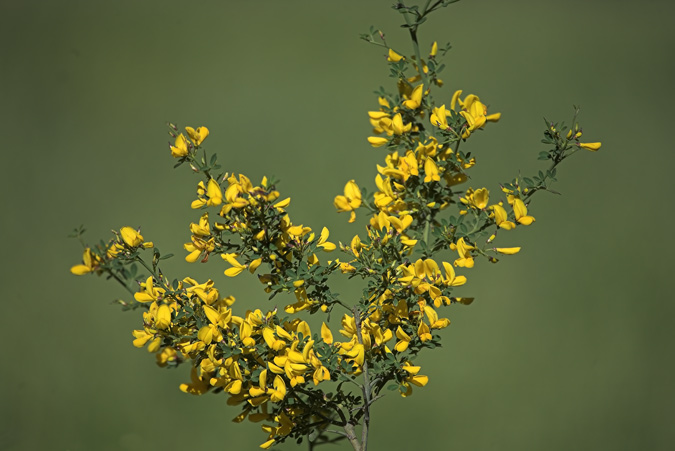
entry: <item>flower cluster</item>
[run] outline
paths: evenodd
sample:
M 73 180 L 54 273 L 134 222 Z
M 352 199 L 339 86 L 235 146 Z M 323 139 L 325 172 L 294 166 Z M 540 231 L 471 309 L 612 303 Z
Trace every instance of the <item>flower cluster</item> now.
M 202 283 L 191 277 L 170 280 L 159 267 L 165 258 L 152 242 L 146 242 L 138 229 L 123 226 L 109 242 L 85 248 L 81 264 L 71 267 L 73 275 L 102 274 L 119 282 L 129 293 L 131 299 L 118 301 L 126 309 L 143 309 L 141 328 L 133 331 L 133 345 L 153 353 L 160 368 L 190 365 L 190 380 L 179 387 L 188 394 L 226 393 L 227 403 L 242 409 L 234 420 L 260 422 L 267 437 L 262 449 L 290 439 L 302 440 L 304 436 L 313 444 L 332 443 L 331 433 L 348 440 L 356 451 L 366 450 L 371 404 L 384 395 L 385 388 L 406 397 L 430 381 L 413 362 L 422 351 L 440 346 L 441 330 L 451 325 L 443 309 L 456 304 L 470 305 L 474 298 L 457 296 L 456 289 L 468 283 L 466 274 L 482 257 L 495 264 L 498 256 L 516 254 L 522 249 L 509 243 L 500 248 L 494 243 L 509 231 L 534 224 L 535 219 L 530 213 L 532 197 L 537 191 L 549 191 L 560 163 L 580 149 L 599 150 L 600 143 L 580 143 L 582 132 L 574 116 L 572 128 L 548 122 L 543 143 L 552 146 L 538 157 L 551 163 L 549 168 L 531 177 L 517 177 L 490 191 L 487 187 L 467 187 L 469 173 L 477 164 L 477 157 L 466 148 L 489 122 L 497 122 L 502 115 L 489 111 L 478 96 L 457 90 L 449 96 L 449 103 L 435 101 L 432 90 L 445 97 L 438 54 L 447 52 L 434 41 L 426 58 L 421 57 L 416 32 L 429 13 L 454 1 L 444 0 L 423 8 L 394 5 L 403 15 L 413 43 L 414 56 L 392 49 L 384 39 L 384 34 L 374 29 L 362 38 L 387 49 L 383 56 L 396 80 L 395 91 L 378 90 L 377 109 L 367 113 L 374 134 L 367 141 L 374 147 L 387 151 L 373 181 L 377 191 L 368 196 L 352 178 L 333 202 L 338 212 L 349 213 L 349 223 L 355 223 L 358 210 L 366 214 L 366 228 L 344 243 L 332 243 L 326 226 L 319 231 L 292 221 L 287 211 L 291 198 L 282 199 L 276 181 L 265 177 L 256 185 L 246 175 L 222 172 L 215 153 L 209 156 L 203 146 L 210 133 L 208 127 L 185 127 L 184 133 L 170 123 L 170 156 L 202 176 L 190 207 L 200 213 L 189 226 L 189 240 L 184 245 L 186 263 L 215 262 L 227 277 L 256 277 L 266 298 L 284 298 L 284 308 L 258 309 L 236 313 L 234 296 L 222 295 L 211 278 Z M 360 279 L 366 284 L 361 299 L 349 303 L 331 290 L 332 275 Z M 341 310 L 340 332 L 334 334 L 330 326 L 330 314 Z M 326 319 L 312 329 L 306 315 L 325 314 Z M 363 430 L 360 439 L 354 430 L 358 425 Z

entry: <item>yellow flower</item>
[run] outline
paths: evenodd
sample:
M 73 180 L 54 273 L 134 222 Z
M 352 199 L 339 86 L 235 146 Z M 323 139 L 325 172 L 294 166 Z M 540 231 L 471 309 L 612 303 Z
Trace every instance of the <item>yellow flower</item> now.
M 387 61 L 392 62 L 398 62 L 405 59 L 405 58 L 397 53 L 392 49 L 390 48 L 388 52 L 388 57 Z
M 440 181 L 440 176 L 438 167 L 432 158 L 427 158 L 424 165 L 425 176 L 424 181 L 425 183 L 429 183 L 433 181 L 438 182 Z
M 513 208 L 515 216 L 517 222 L 523 225 L 529 225 L 535 221 L 535 218 L 527 215 L 527 208 L 524 203 L 520 198 L 514 198 L 513 203 Z
M 461 202 L 473 208 L 476 208 L 482 210 L 486 208 L 488 203 L 489 197 L 489 192 L 486 188 L 482 188 L 474 191 L 471 187 L 466 193 L 466 197 L 460 199 Z
M 282 210 L 290 205 L 291 199 L 290 197 L 287 198 L 274 204 L 274 208 L 279 209 L 277 210 Z
M 437 313 L 432 306 L 426 305 L 423 309 L 426 316 L 429 322 L 431 329 L 441 329 L 446 327 L 450 325 L 450 320 L 446 318 L 439 318 Z
M 433 338 L 428 325 L 422 321 L 419 326 L 417 332 L 418 336 L 422 342 L 424 342 L 432 340 Z
M 149 333 L 147 330 L 135 330 L 131 332 L 135 339 L 133 341 L 133 346 L 138 348 L 142 348 L 146 344 L 155 337 L 154 331 L 151 329 Z
M 395 345 L 394 349 L 398 352 L 404 352 L 408 348 L 411 338 L 400 326 L 398 326 L 395 334 L 399 341 Z
M 83 275 L 91 272 L 95 270 L 100 262 L 100 258 L 91 252 L 91 248 L 85 248 L 83 255 L 83 264 L 76 265 L 71 268 L 71 273 L 77 275 Z
M 236 254 L 226 253 L 228 254 L 221 254 L 222 258 L 232 265 L 232 267 L 228 269 L 223 273 L 229 277 L 234 277 L 236 276 L 246 269 L 246 265 L 243 265 L 236 260 Z
M 497 226 L 506 230 L 511 230 L 515 228 L 515 224 L 508 220 L 508 216 L 505 209 L 500 205 L 496 204 L 490 207 L 493 210 L 495 223 Z
M 192 236 L 192 242 L 184 244 L 184 249 L 190 253 L 185 257 L 185 261 L 192 263 L 196 262 L 204 254 L 202 261 L 206 262 L 210 253 L 215 249 L 215 239 L 212 237 L 207 240 L 202 239 L 196 236 Z
M 196 367 L 193 367 L 191 373 L 191 383 L 187 384 L 181 384 L 179 388 L 182 391 L 189 394 L 200 395 L 205 393 L 209 391 L 211 387 L 209 381 L 210 378 L 208 374 L 203 374 L 200 376 Z
M 336 245 L 333 243 L 327 241 L 327 240 L 329 236 L 329 230 L 325 227 L 323 227 L 320 237 L 319 241 L 316 246 L 323 248 L 324 251 L 329 252 L 330 252 L 336 249 Z
M 455 287 L 460 286 L 465 284 L 467 280 L 465 276 L 456 276 L 454 269 L 449 263 L 443 261 L 443 266 L 446 272 L 446 276 L 443 282 L 446 286 Z
M 487 115 L 487 108 L 480 100 L 478 96 L 471 94 L 467 96 L 462 101 L 459 97 L 463 91 L 459 90 L 453 94 L 450 108 L 454 110 L 458 102 L 461 108 L 460 115 L 466 120 L 468 127 L 461 137 L 466 138 L 475 130 L 482 127 L 488 121 L 497 122 L 500 118 L 501 114 L 499 113 Z
M 268 389 L 270 396 L 271 401 L 278 403 L 284 399 L 287 392 L 286 386 L 282 376 L 276 375 L 273 384 L 273 389 Z
M 406 108 L 413 110 L 418 109 L 421 104 L 423 93 L 423 88 L 425 87 L 421 84 L 414 88 L 408 100 L 404 101 L 403 104 Z
M 210 236 L 211 233 L 210 228 L 208 212 L 205 212 L 200 218 L 199 223 L 190 223 L 190 230 L 193 235 L 200 237 Z
M 365 358 L 365 349 L 363 344 L 357 343 L 356 342 L 350 350 L 346 350 L 342 349 L 342 355 L 350 361 L 359 367 L 363 365 Z
M 196 147 L 199 147 L 204 140 L 209 134 L 208 128 L 202 126 L 195 129 L 191 127 L 186 127 L 186 131 Z
M 179 158 L 184 157 L 188 155 L 188 144 L 185 136 L 181 133 L 176 137 L 174 146 L 170 146 L 171 153 L 174 158 Z
M 161 367 L 165 367 L 168 365 L 174 365 L 181 362 L 175 349 L 170 347 L 166 347 L 161 350 L 161 352 L 157 353 L 156 356 L 157 365 Z
M 578 143 L 579 147 L 586 149 L 590 151 L 597 151 L 601 146 L 601 142 L 596 142 L 592 143 Z
M 456 245 L 451 245 L 451 249 L 456 249 L 460 257 L 453 262 L 455 266 L 471 268 L 474 266 L 474 261 L 470 251 L 476 248 L 464 242 L 464 238 L 460 238 Z
M 424 376 L 418 375 L 420 368 L 419 366 L 414 366 L 408 362 L 403 362 L 402 370 L 406 371 L 409 375 L 404 381 L 401 385 L 405 388 L 406 391 L 400 390 L 401 396 L 406 397 L 412 395 L 412 388 L 410 384 L 420 387 L 424 387 L 428 382 L 428 376 Z
M 499 252 L 499 253 L 507 255 L 511 255 L 515 254 L 519 252 L 521 248 L 519 247 L 512 247 L 510 248 L 495 248 L 495 251 Z
M 431 124 L 443 130 L 448 130 L 449 126 L 447 122 L 447 117 L 451 114 L 446 109 L 444 104 L 440 107 L 433 108 L 433 110 L 430 119 Z
M 166 329 L 170 326 L 171 322 L 172 316 L 171 308 L 165 304 L 161 304 L 158 308 L 155 315 L 155 327 L 159 329 Z
M 130 247 L 136 247 L 140 246 L 143 242 L 143 237 L 136 230 L 131 227 L 124 227 L 120 230 L 120 234 L 124 242 Z
M 154 286 L 153 275 L 147 278 L 146 282 L 141 283 L 142 290 L 134 294 L 134 297 L 137 302 L 145 303 L 144 302 L 156 301 L 162 297 L 165 292 L 164 288 L 158 288 Z
M 321 331 L 321 335 L 322 339 L 326 344 L 331 345 L 333 342 L 333 337 L 332 333 L 330 329 L 326 324 L 324 321 L 322 324 Z
M 334 206 L 337 208 L 338 212 L 344 212 L 348 211 L 351 213 L 349 221 L 350 223 L 355 221 L 355 210 L 361 206 L 362 200 L 361 192 L 354 180 L 350 180 L 345 186 L 344 191 L 344 195 L 339 195 L 334 198 Z
M 404 124 L 400 112 L 392 118 L 391 129 L 395 135 L 401 135 L 410 132 L 412 127 L 412 123 Z
M 388 139 L 383 137 L 368 137 L 368 142 L 374 147 L 380 147 L 388 143 Z
M 210 179 L 207 185 L 206 190 L 206 194 L 208 197 L 206 204 L 208 206 L 216 206 L 221 204 L 223 198 L 222 191 L 219 184 L 213 179 Z

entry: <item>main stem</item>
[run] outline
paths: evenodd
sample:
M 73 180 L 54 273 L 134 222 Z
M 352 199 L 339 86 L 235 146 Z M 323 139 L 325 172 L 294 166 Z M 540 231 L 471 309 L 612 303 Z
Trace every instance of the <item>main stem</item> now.
M 361 447 L 356 451 L 367 451 L 367 445 L 369 429 L 370 415 L 370 406 L 372 397 L 369 374 L 369 369 L 367 357 L 364 356 L 364 361 L 362 366 L 363 370 L 363 385 L 362 389 L 364 397 L 362 434 L 361 441 Z M 360 345 L 364 345 L 362 334 L 361 312 L 355 307 L 354 312 L 355 323 L 358 341 Z
M 418 71 L 422 79 L 424 85 L 424 89 L 430 89 L 427 76 L 424 70 L 424 66 L 421 57 L 417 35 L 417 31 L 418 25 L 416 20 L 413 24 L 409 12 L 404 12 L 404 17 L 409 30 L 417 63 Z

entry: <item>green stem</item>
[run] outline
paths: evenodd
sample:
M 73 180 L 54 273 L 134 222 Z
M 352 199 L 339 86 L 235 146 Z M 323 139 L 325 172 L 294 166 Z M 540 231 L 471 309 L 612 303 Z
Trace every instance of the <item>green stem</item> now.
M 348 423 L 344 426 L 345 433 L 346 431 L 346 436 L 355 451 L 364 451 L 361 446 L 355 433 L 354 427 L 352 424 Z
M 119 283 L 131 294 L 135 294 L 135 292 L 122 280 L 115 274 L 111 271 L 108 271 L 108 272 L 112 278 L 113 278 Z
M 413 23 L 410 16 L 410 12 L 404 12 L 403 14 L 407 24 L 413 44 L 415 55 L 417 61 L 418 71 L 422 79 L 425 89 L 429 89 L 430 88 L 427 76 L 423 69 L 423 63 L 421 57 L 417 35 L 417 30 L 418 26 L 417 22 Z M 425 7 L 425 13 L 426 11 L 426 5 Z
M 424 5 L 422 16 L 423 17 L 429 12 L 428 9 L 429 5 L 431 2 L 431 0 L 426 0 L 425 7 Z
M 149 267 L 146 263 L 141 257 L 137 257 L 136 260 L 139 263 L 159 282 L 161 278 L 153 269 Z
M 367 445 L 369 429 L 370 417 L 371 393 L 371 387 L 369 375 L 369 368 L 367 358 L 364 357 L 363 368 L 363 378 L 364 380 L 362 389 L 364 397 L 363 414 L 363 423 L 362 430 L 361 447 L 359 451 L 367 451 Z M 354 307 L 354 316 L 358 342 L 363 346 L 364 344 L 362 334 L 362 326 L 360 312 Z

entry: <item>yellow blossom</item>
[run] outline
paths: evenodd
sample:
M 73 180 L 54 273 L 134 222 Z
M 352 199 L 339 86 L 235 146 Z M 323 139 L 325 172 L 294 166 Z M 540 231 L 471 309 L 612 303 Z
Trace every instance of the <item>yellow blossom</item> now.
M 291 201 L 291 199 L 290 197 L 278 202 L 273 206 L 277 209 L 283 209 L 289 206 Z
M 487 206 L 489 198 L 489 192 L 486 188 L 482 188 L 474 191 L 471 187 L 466 193 L 465 197 L 460 199 L 461 202 L 470 206 L 471 207 L 481 210 L 485 209 Z
M 466 139 L 471 133 L 473 131 L 482 127 L 488 121 L 497 122 L 500 118 L 501 114 L 499 113 L 487 115 L 487 108 L 480 100 L 478 96 L 471 94 L 467 96 L 462 101 L 459 97 L 463 91 L 458 90 L 453 95 L 451 103 L 451 109 L 454 110 L 457 103 L 458 103 L 461 109 L 459 113 L 466 120 L 468 127 L 461 136 Z
M 336 245 L 333 243 L 327 241 L 327 240 L 329 236 L 329 230 L 325 227 L 323 227 L 320 237 L 319 241 L 316 246 L 323 248 L 324 251 L 329 252 L 330 252 L 336 249 Z
M 394 348 L 396 351 L 401 352 L 405 351 L 408 347 L 411 340 L 411 338 L 399 325 L 396 330 L 396 334 L 395 334 L 399 341 L 396 344 Z
M 407 108 L 413 110 L 417 109 L 420 107 L 423 95 L 423 90 L 424 88 L 423 83 L 414 88 L 408 100 L 403 101 L 403 105 Z
M 199 147 L 204 140 L 209 134 L 209 129 L 203 126 L 196 129 L 190 127 L 186 127 L 185 129 L 191 139 L 196 147 Z
M 495 248 L 495 251 L 499 252 L 499 253 L 507 255 L 511 255 L 515 254 L 519 252 L 521 248 L 519 247 L 511 247 L 509 248 Z
M 494 219 L 497 226 L 506 230 L 511 230 L 515 228 L 515 224 L 508 220 L 508 216 L 505 209 L 500 205 L 496 204 L 490 207 L 494 213 Z
M 429 183 L 433 181 L 438 182 L 440 181 L 440 176 L 438 167 L 432 158 L 427 158 L 424 165 L 425 175 L 424 182 Z
M 137 231 L 131 227 L 123 227 L 120 231 L 121 236 L 126 245 L 133 248 L 140 246 L 143 242 L 143 236 Z
M 418 336 L 422 342 L 424 342 L 432 340 L 433 338 L 432 334 L 431 334 L 429 326 L 425 323 L 424 322 L 420 322 L 417 332 Z
M 324 321 L 322 324 L 321 331 L 321 335 L 322 339 L 326 344 L 331 345 L 333 342 L 333 337 L 332 333 L 330 329 L 326 324 Z
M 433 108 L 432 113 L 430 119 L 431 124 L 443 130 L 448 130 L 449 126 L 447 122 L 447 117 L 450 116 L 450 112 L 446 110 L 445 105 L 440 106 L 442 107 L 437 107 Z
M 390 62 L 398 62 L 404 59 L 406 59 L 405 58 L 397 53 L 392 49 L 390 48 L 388 52 L 388 59 L 386 59 Z
M 219 184 L 213 179 L 209 179 L 206 190 L 206 194 L 208 197 L 206 204 L 208 206 L 216 206 L 221 204 L 223 198 L 222 191 Z
M 221 257 L 229 263 L 232 267 L 228 269 L 223 273 L 229 277 L 234 277 L 236 276 L 246 269 L 246 265 L 243 265 L 236 260 L 236 254 L 227 253 L 225 254 L 221 254 Z
M 590 151 L 597 151 L 601 146 L 601 142 L 596 142 L 592 143 L 578 143 L 579 147 L 586 149 Z
M 149 276 L 144 283 L 141 283 L 142 290 L 134 294 L 135 300 L 142 303 L 159 300 L 166 291 L 162 288 L 154 286 L 154 280 L 153 276 Z
M 524 203 L 520 198 L 514 198 L 513 203 L 513 208 L 515 216 L 517 222 L 523 225 L 529 225 L 536 220 L 535 218 L 527 215 L 527 208 Z
M 374 147 L 380 147 L 388 143 L 390 141 L 386 138 L 382 137 L 368 137 L 368 142 Z
M 209 381 L 208 375 L 202 375 L 200 376 L 196 367 L 193 367 L 191 373 L 191 383 L 187 384 L 181 384 L 179 388 L 182 391 L 189 394 L 200 395 L 208 392 L 211 387 Z
M 188 145 L 185 136 L 181 133 L 176 137 L 174 146 L 170 146 L 171 153 L 174 158 L 179 158 L 184 157 L 188 155 Z
M 402 117 L 400 113 L 397 113 L 392 119 L 391 127 L 393 134 L 398 135 L 402 135 L 402 134 L 410 132 L 412 127 L 412 123 L 404 124 Z
M 432 57 L 436 56 L 438 51 L 438 45 L 436 41 L 434 41 L 432 45 L 431 51 L 429 56 Z
M 465 242 L 463 237 L 458 240 L 458 241 L 454 249 L 456 249 L 460 257 L 454 261 L 454 265 L 457 266 L 471 268 L 474 266 L 474 261 L 470 251 L 476 248 L 470 245 Z
M 338 212 L 350 212 L 350 216 L 349 223 L 354 222 L 356 217 L 355 210 L 361 206 L 362 200 L 361 192 L 354 180 L 350 180 L 345 186 L 344 191 L 344 195 L 339 195 L 334 198 L 334 206 L 337 208 Z
M 428 381 L 428 376 L 417 375 L 421 367 L 417 366 L 414 366 L 408 362 L 403 363 L 402 370 L 406 371 L 409 375 L 404 381 L 401 385 L 405 390 L 400 389 L 401 397 L 407 397 L 412 395 L 412 389 L 411 384 L 419 387 L 423 387 L 427 385 Z
M 71 268 L 71 273 L 77 275 L 83 275 L 92 272 L 96 269 L 100 262 L 100 258 L 94 254 L 92 252 L 90 248 L 86 248 L 83 253 L 83 264 L 76 265 Z
M 285 397 L 287 391 L 285 383 L 281 376 L 277 375 L 274 380 L 273 384 L 273 388 L 270 392 L 270 397 L 271 401 L 278 403 L 282 401 Z

